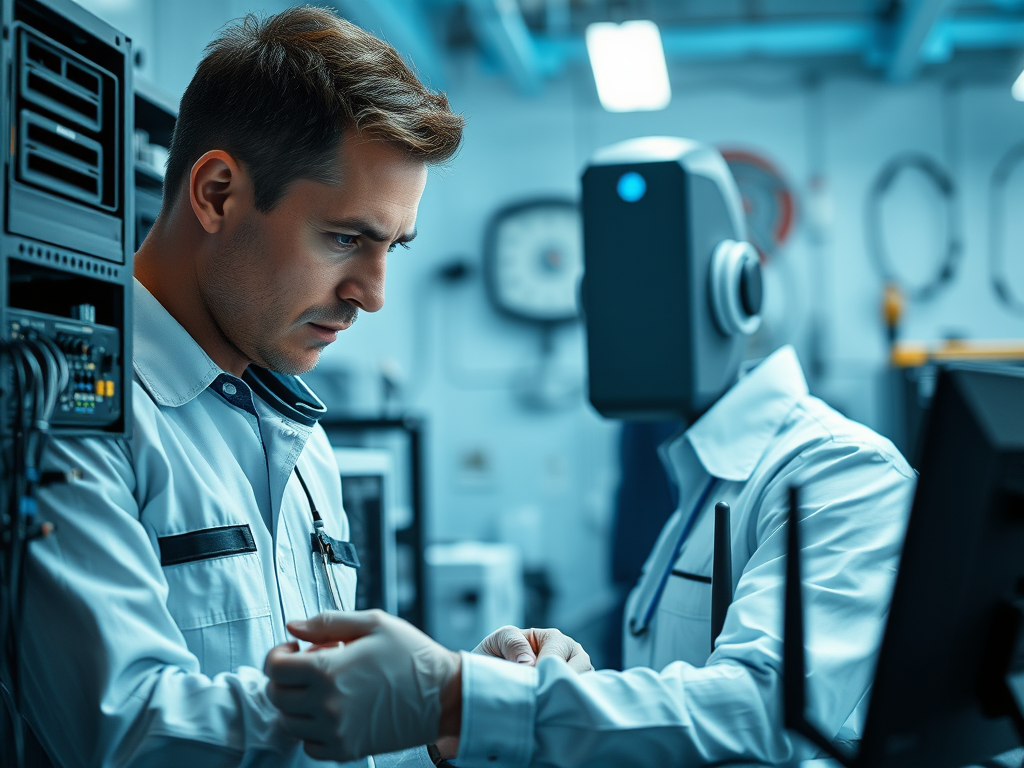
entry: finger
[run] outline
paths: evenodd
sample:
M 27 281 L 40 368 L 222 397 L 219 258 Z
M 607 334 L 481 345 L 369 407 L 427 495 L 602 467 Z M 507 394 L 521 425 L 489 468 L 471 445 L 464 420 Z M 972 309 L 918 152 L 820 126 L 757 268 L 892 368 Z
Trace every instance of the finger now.
M 585 650 L 577 643 L 577 649 L 567 661 L 568 666 L 574 671 L 578 673 L 582 673 L 594 671 L 591 659 Z
M 324 643 L 314 644 L 307 648 L 305 652 L 313 652 L 325 650 L 336 649 L 343 646 L 345 644 L 338 642 L 330 642 Z
M 270 676 L 269 668 L 273 662 L 290 654 L 298 653 L 298 644 L 294 642 L 288 642 L 273 647 L 268 653 L 265 659 L 264 674 Z
M 521 629 L 511 626 L 501 629 L 498 638 L 503 658 L 522 664 L 534 665 L 536 661 L 536 655 Z
M 538 659 L 543 655 L 559 655 L 562 659 L 566 658 L 562 653 L 567 653 L 567 644 L 563 641 L 568 640 L 571 645 L 572 640 L 555 628 L 531 628 L 523 631 L 525 636 L 531 645 Z
M 579 673 L 592 671 L 593 667 L 589 656 L 581 645 L 568 636 L 555 629 L 544 629 L 540 630 L 534 630 L 536 641 L 540 647 L 538 659 L 548 656 L 552 656 L 564 660 L 570 668 Z
M 316 704 L 310 690 L 305 687 L 292 687 L 282 686 L 272 681 L 267 685 L 267 695 L 272 704 L 284 714 L 291 716 L 311 718 L 315 710 Z
M 280 686 L 291 687 L 295 686 L 304 688 L 313 684 L 322 676 L 319 660 L 321 653 L 307 654 L 301 654 L 296 652 L 286 653 L 279 652 L 276 647 L 268 654 L 264 669 L 265 673 L 270 680 Z
M 542 645 L 537 655 L 538 661 L 543 658 L 548 657 L 555 657 L 567 662 L 572 658 L 574 651 L 572 640 L 563 637 L 549 640 Z
M 534 628 L 527 631 L 532 633 L 532 642 L 537 652 L 538 659 L 549 656 L 554 656 L 566 661 L 570 658 L 574 641 L 556 629 L 548 628 Z
M 347 612 L 333 611 L 324 612 L 307 620 L 292 621 L 287 624 L 289 631 L 297 638 L 315 643 L 322 644 L 350 641 L 372 633 L 377 630 L 385 613 L 377 610 Z
M 500 628 L 489 635 L 477 648 L 479 652 L 519 663 L 533 665 L 536 660 L 533 650 L 520 628 L 509 626 Z

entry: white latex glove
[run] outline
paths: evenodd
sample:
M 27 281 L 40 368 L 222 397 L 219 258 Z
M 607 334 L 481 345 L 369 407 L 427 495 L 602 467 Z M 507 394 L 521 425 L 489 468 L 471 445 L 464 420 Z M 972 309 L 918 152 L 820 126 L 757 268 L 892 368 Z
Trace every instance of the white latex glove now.
M 434 742 L 439 734 L 457 736 L 461 719 L 461 658 L 404 621 L 378 610 L 350 612 L 326 612 L 306 621 L 289 623 L 288 627 L 294 636 L 321 646 L 340 641 L 344 646 L 299 653 L 297 643 L 282 644 L 269 651 L 264 668 L 269 680 L 267 691 L 270 700 L 280 711 L 285 731 L 305 742 L 304 749 L 312 758 L 349 762 L 372 754 L 392 752 Z
M 589 656 L 580 644 L 558 630 L 551 628 L 541 629 L 533 628 L 524 630 L 511 626 L 504 626 L 491 633 L 474 649 L 474 653 L 489 655 L 523 664 L 535 666 L 538 660 L 546 656 L 553 656 L 564 660 L 570 668 L 578 673 L 593 671 L 593 667 Z

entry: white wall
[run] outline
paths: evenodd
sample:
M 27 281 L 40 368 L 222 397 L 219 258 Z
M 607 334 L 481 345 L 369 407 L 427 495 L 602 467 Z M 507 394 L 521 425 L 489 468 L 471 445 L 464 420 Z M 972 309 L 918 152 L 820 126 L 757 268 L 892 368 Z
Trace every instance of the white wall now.
M 539 509 L 549 533 L 531 546 L 551 568 L 559 596 L 553 621 L 572 630 L 604 607 L 607 597 L 606 556 L 611 497 L 616 483 L 615 426 L 596 416 L 579 391 L 566 407 L 544 413 L 522 407 L 509 383 L 538 356 L 537 332 L 496 315 L 484 297 L 479 274 L 459 286 L 443 285 L 435 271 L 456 256 L 480 264 L 484 226 L 495 209 L 535 194 L 577 196 L 577 179 L 589 153 L 610 142 L 641 135 L 668 134 L 758 150 L 774 160 L 790 179 L 803 203 L 795 235 L 769 274 L 769 320 L 761 348 L 792 339 L 807 363 L 819 349 L 815 390 L 855 418 L 879 426 L 878 380 L 886 355 L 879 308 L 881 284 L 866 255 L 862 220 L 866 192 L 879 167 L 896 152 L 922 149 L 950 167 L 960 185 L 966 249 L 959 276 L 951 288 L 930 305 L 909 307 L 904 336 L 928 341 L 952 333 L 975 338 L 1024 338 L 1024 317 L 1014 317 L 998 304 L 988 284 L 986 218 L 989 175 L 998 158 L 1023 135 L 1024 106 L 1010 100 L 1011 68 L 970 69 L 957 89 L 935 75 L 904 86 L 888 85 L 855 63 L 818 72 L 820 87 L 807 84 L 810 65 L 765 64 L 673 67 L 673 105 L 659 113 L 613 115 L 600 110 L 588 71 L 574 68 L 535 98 L 520 97 L 503 81 L 465 61 L 453 63 L 449 78 L 451 102 L 469 119 L 464 149 L 449 168 L 433 171 L 418 217 L 420 234 L 412 250 L 392 256 L 386 309 L 363 318 L 326 353 L 316 378 L 341 370 L 353 372 L 357 405 L 377 408 L 375 377 L 382 360 L 391 360 L 408 375 L 408 405 L 430 419 L 428 486 L 431 539 L 497 538 L 501 525 L 528 507 Z M 206 42 L 221 23 L 249 8 L 242 0 L 179 0 L 118 6 L 117 0 L 82 0 L 130 33 L 144 50 L 143 73 L 177 96 L 187 84 Z M 916 279 L 927 274 L 941 241 L 944 209 L 936 194 L 910 175 L 893 189 L 886 215 L 887 241 L 904 274 Z M 580 329 L 560 331 L 557 342 L 560 378 L 580 386 L 585 368 Z M 1010 278 L 1024 296 L 1024 218 L 1009 216 Z M 1010 185 L 1011 201 L 1024 200 L 1024 171 Z M 823 194 L 810 195 L 810 179 L 823 173 Z M 666 222 L 665 241 L 680 236 Z M 485 463 L 486 470 L 474 470 L 468 457 Z M 644 297 L 624 297 L 625 310 Z M 609 236 L 630 238 L 610 225 Z M 263 2 L 271 12 L 284 2 Z

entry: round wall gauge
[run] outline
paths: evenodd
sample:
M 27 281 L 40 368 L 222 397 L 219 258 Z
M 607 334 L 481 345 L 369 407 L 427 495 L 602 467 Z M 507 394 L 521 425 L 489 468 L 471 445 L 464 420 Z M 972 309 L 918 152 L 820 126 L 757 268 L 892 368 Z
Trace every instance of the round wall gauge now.
M 747 220 L 748 238 L 758 251 L 763 261 L 770 261 L 789 238 L 793 228 L 795 213 L 795 202 L 793 193 L 783 176 L 770 161 L 759 155 L 749 151 L 722 149 L 722 154 L 734 177 L 740 192 Z
M 577 203 L 564 199 L 534 199 L 509 206 L 496 213 L 489 224 L 485 245 L 484 262 L 489 296 L 500 311 L 523 320 L 544 323 L 565 322 L 579 317 L 578 295 L 583 266 L 581 217 Z

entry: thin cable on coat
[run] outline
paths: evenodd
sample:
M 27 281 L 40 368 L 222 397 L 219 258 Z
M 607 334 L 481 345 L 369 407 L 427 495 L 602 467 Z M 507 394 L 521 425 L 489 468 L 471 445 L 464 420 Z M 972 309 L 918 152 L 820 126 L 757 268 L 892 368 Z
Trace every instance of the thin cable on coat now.
M 1024 162 L 1024 142 L 1020 142 L 1009 149 L 995 166 L 990 181 L 989 226 L 989 248 L 990 278 L 994 292 L 1005 307 L 1016 314 L 1024 315 L 1024 299 L 1012 289 L 1006 271 L 1006 247 L 1003 236 L 1004 232 L 1006 200 L 1006 188 L 1010 179 L 1019 166 Z
M 884 165 L 876 177 L 869 190 L 865 208 L 865 231 L 869 255 L 876 269 L 887 285 L 895 285 L 909 300 L 922 302 L 931 300 L 954 279 L 962 256 L 962 243 L 960 234 L 958 197 L 956 184 L 950 175 L 934 160 L 926 155 L 914 152 L 908 152 L 895 157 Z M 946 241 L 933 276 L 925 282 L 915 286 L 908 285 L 896 272 L 884 241 L 881 218 L 882 203 L 886 194 L 899 176 L 908 169 L 917 169 L 933 184 L 945 201 L 947 210 L 946 225 Z
M 630 620 L 629 629 L 634 636 L 638 636 L 646 632 L 659 604 L 675 565 L 698 517 L 706 505 L 709 498 L 718 481 L 717 477 L 711 476 L 705 486 L 685 523 L 674 547 L 667 565 L 662 574 L 654 594 L 643 614 L 639 623 L 634 618 Z

